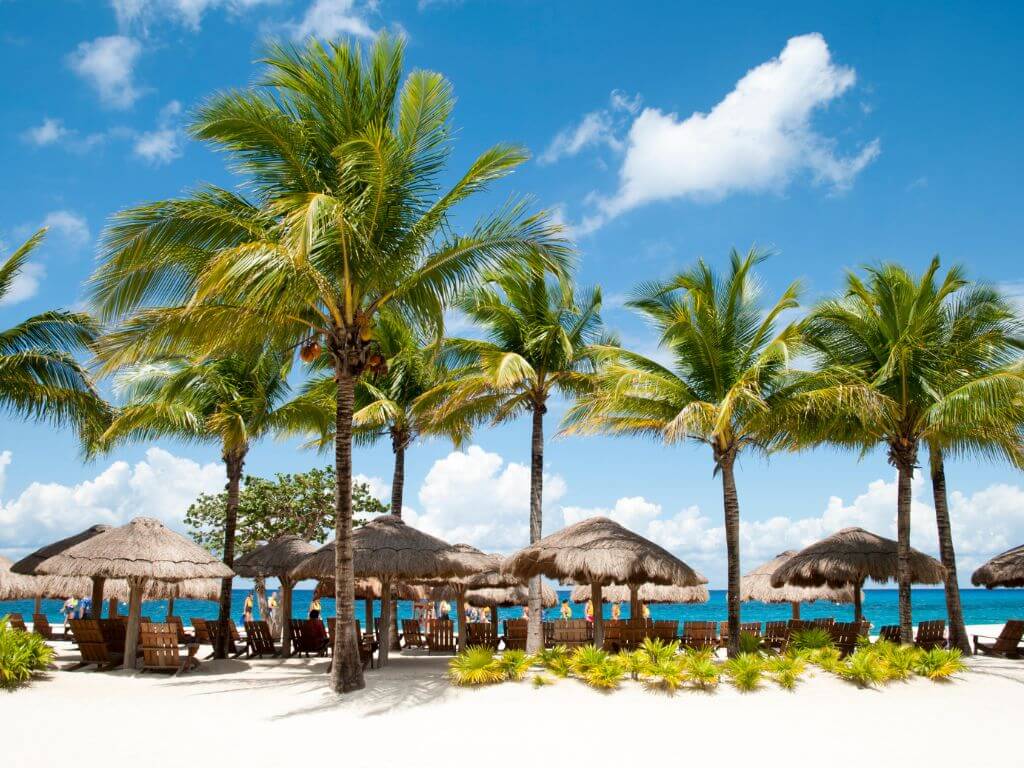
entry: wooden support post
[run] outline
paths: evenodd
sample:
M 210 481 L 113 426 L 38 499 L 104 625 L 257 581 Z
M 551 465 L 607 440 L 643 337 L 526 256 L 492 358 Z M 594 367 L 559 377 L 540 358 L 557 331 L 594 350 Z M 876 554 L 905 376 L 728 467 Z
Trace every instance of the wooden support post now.
M 378 667 L 382 667 L 387 664 L 390 648 L 391 594 L 391 578 L 381 578 L 381 602 L 379 627 L 380 625 L 380 635 L 377 639 L 378 643 Z
M 123 665 L 123 669 L 136 669 L 136 653 L 138 645 L 141 610 L 142 594 L 145 578 L 133 577 L 128 579 L 130 592 L 128 621 L 125 640 L 125 647 Z
M 290 632 L 293 610 L 292 606 L 293 590 L 294 584 L 292 580 L 286 576 L 280 578 L 282 629 L 282 642 L 281 640 L 282 654 L 285 657 L 289 657 L 291 653 L 291 632 Z
M 591 593 L 593 608 L 593 625 L 594 643 L 595 647 L 599 649 L 603 647 L 604 634 L 603 619 L 602 585 L 598 583 L 591 584 Z

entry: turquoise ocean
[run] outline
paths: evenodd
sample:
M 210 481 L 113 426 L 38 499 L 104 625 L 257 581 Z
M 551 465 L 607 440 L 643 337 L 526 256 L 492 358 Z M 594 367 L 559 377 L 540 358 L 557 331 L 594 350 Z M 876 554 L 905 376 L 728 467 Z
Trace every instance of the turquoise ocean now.
M 1001 624 L 1010 618 L 1024 619 L 1024 589 L 999 589 L 995 590 L 965 589 L 961 592 L 966 624 Z M 724 590 L 711 590 L 708 603 L 689 605 L 651 605 L 650 609 L 653 619 L 676 620 L 724 620 L 726 616 L 726 595 Z M 876 626 L 898 623 L 897 591 L 893 589 L 866 589 L 863 613 Z M 944 591 L 922 588 L 912 590 L 913 622 L 946 618 Z M 741 609 L 743 621 L 769 621 L 791 618 L 791 606 L 746 602 Z M 217 616 L 218 606 L 213 601 L 175 600 L 174 612 L 186 622 L 193 617 L 212 619 Z M 839 620 L 853 620 L 852 606 L 816 603 L 802 605 L 801 618 L 832 616 Z M 18 611 L 29 621 L 33 610 L 33 601 L 0 601 L 0 615 Z M 293 599 L 294 617 L 306 617 L 312 596 L 312 590 L 296 590 Z M 167 601 L 152 601 L 143 604 L 143 614 L 157 622 L 166 617 Z M 43 600 L 43 609 L 51 623 L 62 622 L 61 600 Z M 237 624 L 241 624 L 243 603 L 247 590 L 234 590 L 232 614 Z M 403 600 L 399 604 L 399 618 L 412 618 L 412 604 Z M 334 615 L 334 600 L 325 599 L 321 602 L 324 619 Z M 516 618 L 523 612 L 518 608 L 502 608 L 500 619 Z M 363 601 L 358 600 L 355 614 L 362 623 L 365 612 Z M 580 618 L 584 617 L 584 605 L 573 604 L 573 615 Z M 622 618 L 629 618 L 629 604 L 621 605 Z M 545 612 L 548 618 L 558 618 L 558 607 Z M 560 599 L 568 599 L 569 591 L 558 590 Z M 374 615 L 379 615 L 379 602 L 374 602 Z M 610 617 L 611 607 L 605 605 L 605 616 Z M 123 603 L 120 608 L 122 615 L 128 611 Z

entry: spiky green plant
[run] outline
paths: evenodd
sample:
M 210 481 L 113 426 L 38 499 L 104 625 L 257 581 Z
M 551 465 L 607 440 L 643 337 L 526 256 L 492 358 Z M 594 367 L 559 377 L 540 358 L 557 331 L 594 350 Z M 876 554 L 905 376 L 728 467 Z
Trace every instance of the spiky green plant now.
M 958 648 L 950 649 L 934 648 L 920 654 L 917 659 L 914 670 L 917 674 L 927 677 L 932 680 L 945 680 L 956 674 L 963 672 L 966 668 L 961 652 Z
M 533 675 L 532 682 L 533 687 L 538 688 L 553 685 L 554 681 L 541 673 L 537 673 Z
M 587 668 L 586 672 L 581 675 L 583 681 L 592 687 L 604 690 L 610 690 L 618 687 L 624 674 L 624 671 L 615 657 L 606 656 L 602 662 Z
M 922 651 L 914 646 L 900 645 L 885 641 L 878 641 L 872 647 L 874 653 L 883 661 L 887 680 L 905 680 L 912 676 L 919 657 Z
M 566 645 L 559 644 L 549 648 L 544 648 L 537 652 L 534 657 L 537 663 L 545 667 L 550 669 L 553 664 L 558 662 L 567 660 L 569 656 L 569 651 Z
M 787 690 L 791 690 L 795 687 L 806 668 L 806 662 L 799 655 L 781 655 L 765 661 L 765 668 L 772 679 L 781 687 Z
M 855 683 L 861 687 L 873 687 L 885 682 L 887 678 L 886 664 L 882 658 L 871 649 L 862 648 L 857 650 L 842 662 L 839 668 L 841 676 Z
M 753 654 L 741 654 L 728 660 L 723 667 L 732 685 L 742 692 L 749 692 L 758 688 L 760 684 L 764 670 L 764 661 L 760 656 Z
M 454 684 L 462 686 L 475 686 L 492 684 L 500 682 L 505 679 L 505 670 L 498 664 L 494 653 L 490 648 L 474 646 L 455 656 L 449 663 L 449 677 Z
M 709 649 L 700 651 L 688 650 L 681 657 L 684 675 L 691 684 L 703 690 L 708 690 L 717 686 L 720 678 L 720 667 L 715 661 L 711 651 Z
M 571 671 L 582 678 L 591 670 L 605 663 L 609 656 L 607 652 L 593 646 L 587 645 L 578 648 L 573 651 L 569 659 Z
M 828 647 L 807 651 L 807 660 L 811 663 L 816 665 L 826 672 L 834 674 L 841 674 L 842 668 L 841 652 L 836 647 Z
M 13 689 L 27 682 L 35 673 L 43 671 L 54 661 L 54 650 L 46 644 L 42 637 L 34 633 L 28 633 L 13 629 L 9 626 L 8 617 L 4 616 L 0 620 L 0 688 Z
M 649 664 L 647 673 L 649 685 L 670 692 L 674 692 L 690 678 L 686 662 L 683 656 L 675 656 L 668 658 L 663 658 Z
M 746 632 L 741 632 L 738 643 L 739 653 L 745 653 L 756 654 L 761 653 L 763 648 L 761 639 L 757 634 Z
M 809 650 L 815 650 L 830 647 L 834 645 L 831 635 L 827 630 L 820 628 L 808 628 L 793 633 L 789 640 L 788 647 L 796 651 Z
M 500 669 L 505 679 L 515 681 L 520 681 L 524 679 L 529 669 L 533 663 L 533 658 L 521 650 L 507 650 L 494 660 L 498 669 Z
M 619 652 L 615 657 L 618 663 L 625 673 L 629 675 L 633 680 L 638 680 L 640 676 L 650 673 L 653 664 L 651 658 L 642 650 L 638 649 L 630 652 L 626 651 Z
M 679 651 L 679 642 L 674 640 L 667 642 L 660 638 L 655 638 L 645 637 L 638 650 L 652 663 L 657 663 L 663 661 L 672 659 Z

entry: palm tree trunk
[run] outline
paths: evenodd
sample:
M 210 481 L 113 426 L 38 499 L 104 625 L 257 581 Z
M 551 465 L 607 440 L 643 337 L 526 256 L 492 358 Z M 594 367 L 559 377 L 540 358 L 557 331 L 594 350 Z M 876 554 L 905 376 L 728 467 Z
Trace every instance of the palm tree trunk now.
M 280 578 L 280 585 L 281 596 L 282 656 L 289 657 L 291 653 L 291 634 L 290 630 L 293 610 L 292 605 L 294 582 L 289 578 Z
M 794 620 L 800 620 L 800 615 L 801 603 L 797 601 L 793 601 L 791 604 L 791 608 L 792 612 L 791 618 Z
M 945 587 L 945 594 L 949 627 L 950 646 L 958 648 L 966 655 L 970 655 L 972 651 L 964 621 L 959 590 L 955 555 L 948 504 L 947 490 L 944 469 L 944 460 L 940 449 L 929 445 L 930 468 L 941 561 L 946 570 Z
M 719 464 L 722 473 L 724 519 L 727 549 L 727 612 L 729 634 L 727 651 L 729 658 L 739 654 L 740 614 L 740 555 L 739 532 L 739 505 L 733 470 L 734 456 L 726 456 Z
M 643 612 L 640 604 L 639 595 L 639 586 L 635 584 L 631 584 L 629 587 L 630 591 L 630 620 L 634 622 L 643 619 Z
M 391 646 L 390 640 L 391 636 L 392 580 L 386 577 L 381 579 L 381 601 L 379 625 L 378 650 L 378 666 L 383 667 L 388 663 Z M 372 622 L 366 631 L 373 632 Z M 367 602 L 372 606 L 372 599 Z
M 547 407 L 539 399 L 533 406 L 530 491 L 530 543 L 532 544 L 542 538 L 543 454 L 544 450 L 543 418 Z M 539 576 L 529 579 L 529 595 L 528 599 L 529 615 L 527 641 L 527 653 L 538 653 L 543 647 L 542 623 L 541 581 Z
M 129 594 L 129 613 L 126 631 L 123 664 L 123 669 L 132 670 L 136 669 L 136 655 L 138 646 L 142 596 L 145 579 L 137 577 L 128 578 Z
M 335 550 L 336 627 L 334 655 L 331 670 L 331 686 L 336 693 L 343 693 L 360 689 L 365 687 L 354 625 L 354 580 L 352 538 L 352 424 L 355 381 L 345 359 L 336 359 L 337 394 L 335 436 L 336 489 L 335 496 L 336 529 Z
M 226 486 L 227 496 L 223 553 L 223 561 L 229 568 L 233 567 L 235 538 L 236 532 L 240 485 L 246 452 L 245 448 L 233 451 L 225 451 L 224 456 L 228 481 Z M 222 579 L 218 621 L 219 625 L 218 641 L 215 649 L 215 658 L 221 659 L 226 658 L 231 636 L 229 632 L 229 622 L 231 621 L 232 577 Z
M 594 608 L 593 613 L 593 642 L 595 647 L 599 649 L 603 648 L 604 632 L 602 585 L 598 583 L 591 584 L 591 597 Z
M 403 505 L 405 466 L 405 451 L 409 441 L 407 436 L 401 430 L 392 430 L 392 444 L 395 457 L 393 475 L 391 505 L 391 514 L 401 518 Z M 395 629 L 391 633 L 390 650 L 401 650 L 398 629 L 398 600 L 391 600 L 390 605 L 390 626 Z
M 913 643 L 911 596 L 910 549 L 910 521 L 912 498 L 912 484 L 914 461 L 906 459 L 905 450 L 901 459 L 897 461 L 898 479 L 897 520 L 897 574 L 899 605 L 899 619 L 901 643 L 908 644 Z

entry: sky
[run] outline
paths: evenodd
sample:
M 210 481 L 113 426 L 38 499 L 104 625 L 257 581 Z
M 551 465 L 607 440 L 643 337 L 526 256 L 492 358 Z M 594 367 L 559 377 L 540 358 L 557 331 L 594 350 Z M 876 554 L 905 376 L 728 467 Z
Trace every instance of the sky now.
M 0 328 L 53 307 L 86 308 L 99 237 L 110 216 L 126 206 L 179 195 L 203 183 L 237 185 L 220 156 L 186 136 L 190 112 L 214 92 L 256 83 L 266 41 L 351 36 L 366 44 L 383 31 L 406 37 L 408 67 L 437 70 L 450 79 L 457 99 L 449 179 L 495 142 L 516 142 L 530 149 L 532 160 L 457 213 L 462 227 L 520 194 L 564 223 L 579 252 L 579 282 L 603 287 L 605 321 L 632 349 L 656 355 L 654 334 L 623 305 L 634 285 L 678 272 L 701 258 L 724 268 L 730 249 L 766 248 L 773 256 L 759 269 L 766 300 L 799 279 L 804 307 L 839 290 L 845 271 L 892 259 L 918 271 L 935 255 L 1022 300 L 1024 276 L 1019 255 L 1024 74 L 1020 41 L 1024 10 L 1015 3 L 644 3 L 451 0 L 129 0 L 52 2 L 0 0 L 0 60 L 11 75 L 1 83 L 0 253 L 7 253 L 43 224 L 49 236 L 0 308 Z M 219 490 L 225 481 L 216 446 L 187 446 L 171 441 L 129 446 L 83 463 L 73 434 L 0 416 L 0 551 L 13 557 L 96 522 L 121 523 L 144 513 L 181 530 L 184 511 L 199 492 Z M 556 437 L 565 403 L 555 403 L 548 413 L 544 532 L 595 514 L 607 514 L 673 550 L 722 588 L 726 571 L 721 493 L 708 447 L 625 439 Z M 895 536 L 895 475 L 879 451 L 864 457 L 824 449 L 799 455 L 744 456 L 738 467 L 743 570 L 851 524 Z M 406 517 L 413 523 L 448 540 L 508 552 L 527 542 L 529 424 L 480 430 L 461 452 L 440 441 L 417 442 L 407 454 Z M 1024 482 L 1008 466 L 964 460 L 947 468 L 961 580 L 989 556 L 1024 541 Z M 269 440 L 252 448 L 246 470 L 264 476 L 326 465 L 330 458 Z M 356 471 L 387 501 L 393 454 L 383 445 L 355 450 Z M 930 485 L 919 473 L 914 482 L 913 545 L 937 552 Z

